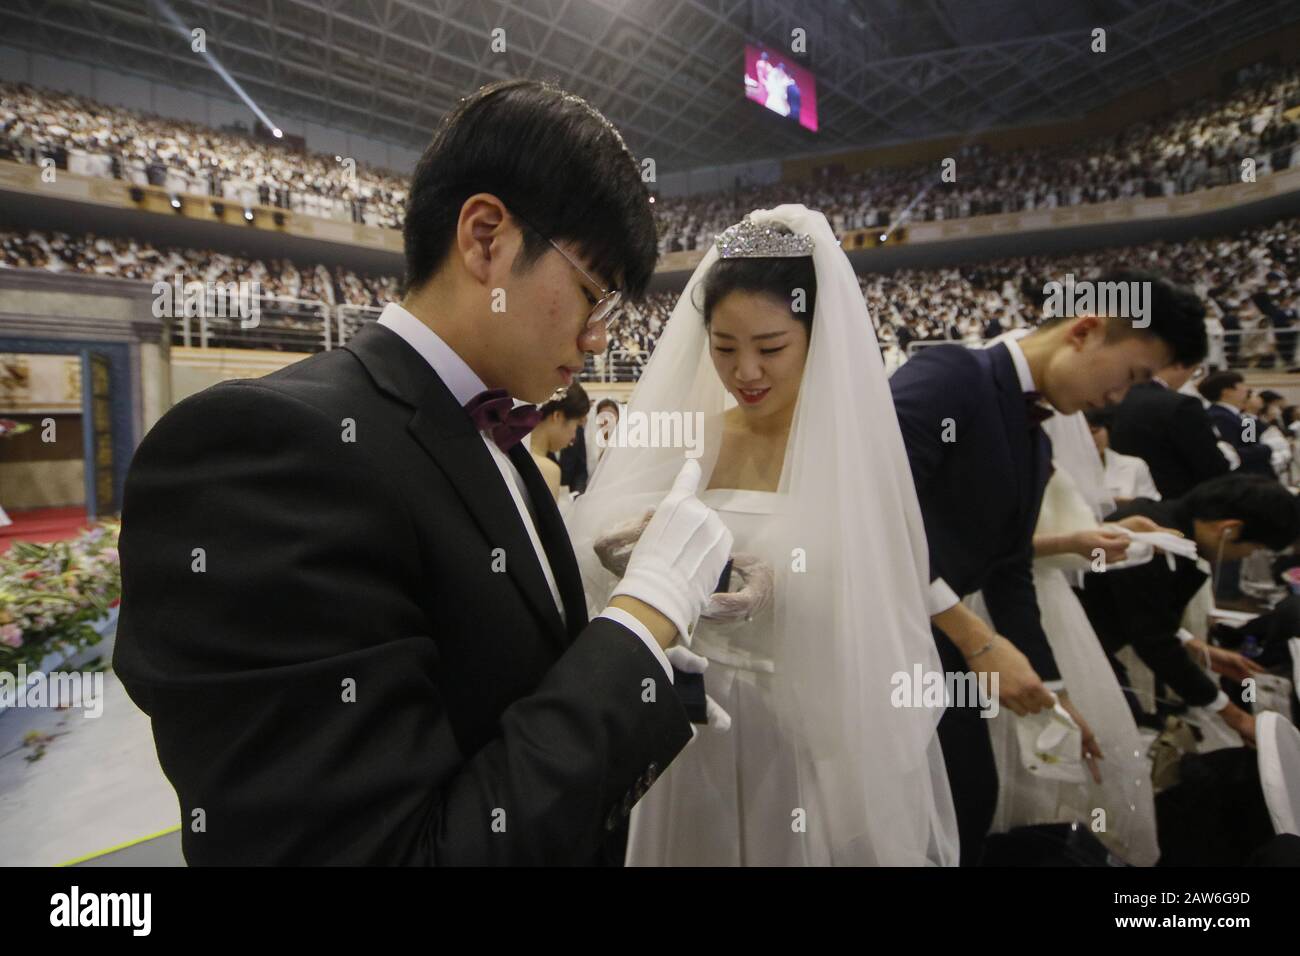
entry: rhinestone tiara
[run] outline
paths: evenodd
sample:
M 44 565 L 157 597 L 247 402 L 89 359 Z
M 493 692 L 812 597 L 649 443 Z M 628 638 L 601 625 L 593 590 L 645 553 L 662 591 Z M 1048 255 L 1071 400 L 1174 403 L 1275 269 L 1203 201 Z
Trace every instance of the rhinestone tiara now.
M 772 224 L 759 224 L 747 216 L 740 222 L 729 227 L 718 235 L 716 242 L 721 258 L 759 258 L 804 257 L 813 255 L 814 241 L 811 236 L 785 231 Z

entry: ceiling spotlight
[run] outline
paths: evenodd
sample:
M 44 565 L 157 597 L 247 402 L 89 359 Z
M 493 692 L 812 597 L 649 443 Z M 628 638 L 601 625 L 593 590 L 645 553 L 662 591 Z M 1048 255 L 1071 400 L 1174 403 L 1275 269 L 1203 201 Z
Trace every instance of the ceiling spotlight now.
M 248 207 L 244 207 L 243 216 L 246 221 L 251 223 L 254 219 L 254 213 L 252 209 Z
M 283 138 L 283 132 L 280 128 L 276 128 L 272 130 L 273 137 L 278 138 Z
M 883 243 L 887 241 L 888 237 L 888 233 L 883 233 L 879 235 L 879 241 Z
M 649 198 L 649 202 L 652 204 L 655 203 L 656 199 L 652 194 Z
M 174 210 L 179 211 L 182 207 L 182 201 L 178 194 L 172 193 L 174 194 L 170 194 L 170 204 Z

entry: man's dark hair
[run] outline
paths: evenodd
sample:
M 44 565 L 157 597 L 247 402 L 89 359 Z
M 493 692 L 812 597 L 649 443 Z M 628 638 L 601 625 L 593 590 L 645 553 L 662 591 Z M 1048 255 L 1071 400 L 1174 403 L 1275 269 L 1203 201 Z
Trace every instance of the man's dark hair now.
M 590 398 L 580 384 L 574 382 L 568 388 L 564 394 L 559 398 L 551 400 L 541 406 L 540 411 L 544 418 L 558 411 L 562 413 L 566 420 L 585 418 L 590 408 Z
M 622 289 L 628 300 L 642 297 L 657 259 L 657 235 L 648 192 L 636 162 L 614 125 L 584 100 L 553 85 L 529 80 L 492 83 L 466 98 L 442 121 L 414 171 L 403 229 L 406 264 L 405 291 L 420 287 L 438 270 L 451 249 L 460 210 L 471 194 L 490 193 L 503 201 L 523 233 L 523 247 L 513 266 L 525 270 L 550 248 L 547 239 L 572 241 L 594 271 L 594 278 Z
M 1097 283 L 1150 283 L 1149 324 L 1141 328 L 1133 326 L 1132 317 L 1109 317 L 1106 326 L 1107 339 L 1120 339 L 1138 335 L 1153 336 L 1163 341 L 1172 351 L 1172 363 L 1189 366 L 1201 363 L 1208 353 L 1208 337 L 1204 322 L 1206 311 L 1204 304 L 1194 290 L 1175 284 L 1153 272 L 1142 270 L 1112 270 L 1090 281 Z M 1041 324 L 1045 327 L 1068 321 L 1068 317 L 1053 316 Z
M 1244 381 L 1243 377 L 1240 373 L 1229 371 L 1224 371 L 1211 374 L 1201 381 L 1197 387 L 1201 395 L 1210 402 L 1215 402 L 1219 401 L 1223 393 Z
M 1243 521 L 1239 540 L 1263 545 L 1273 550 L 1281 550 L 1293 544 L 1300 535 L 1300 514 L 1295 497 L 1277 480 L 1258 475 L 1231 474 L 1212 479 L 1195 487 L 1178 501 L 1178 508 L 1188 517 L 1207 521 L 1230 519 Z

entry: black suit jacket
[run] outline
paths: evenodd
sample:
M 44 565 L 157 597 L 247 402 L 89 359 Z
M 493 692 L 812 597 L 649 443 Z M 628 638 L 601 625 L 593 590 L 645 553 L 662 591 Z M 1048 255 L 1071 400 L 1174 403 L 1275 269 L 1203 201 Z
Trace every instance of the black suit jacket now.
M 1176 636 L 1187 605 L 1209 576 L 1191 560 L 1177 556 L 1171 571 L 1166 556 L 1158 553 L 1149 563 L 1132 568 L 1085 575 L 1083 589 L 1077 592 L 1087 615 L 1104 648 L 1112 655 L 1128 644 L 1154 673 L 1190 704 L 1201 706 L 1211 703 L 1218 695 L 1218 687 L 1192 660 Z M 1176 528 L 1191 537 L 1194 524 L 1176 500 L 1158 502 L 1138 498 L 1117 510 L 1110 520 L 1118 520 L 1133 515 L 1145 515 L 1164 527 Z
M 983 350 L 954 345 L 933 346 L 912 357 L 891 376 L 890 385 L 922 511 L 929 546 L 931 578 L 942 577 L 959 596 L 981 590 L 996 628 L 1023 651 L 1042 680 L 1059 680 L 1059 672 L 1042 627 L 1032 577 L 1033 533 L 1051 468 L 1051 444 L 1042 427 L 1029 421 L 1025 397 L 1008 349 L 1002 343 Z
M 1234 447 L 1241 459 L 1240 472 L 1246 474 L 1255 474 L 1271 478 L 1277 477 L 1271 465 L 1272 449 L 1258 439 L 1266 426 L 1256 420 L 1253 440 L 1247 441 L 1244 428 L 1245 416 L 1221 405 L 1213 404 L 1206 410 L 1220 438 Z
M 522 444 L 510 453 L 527 486 L 569 621 L 564 627 L 516 507 L 472 421 L 423 358 L 390 329 L 374 323 L 340 349 L 322 353 L 260 379 L 222 383 L 180 402 L 155 425 L 137 450 L 126 484 L 120 545 L 124 595 L 113 664 L 132 698 L 152 719 L 160 763 L 181 799 L 184 853 L 190 864 L 575 864 L 621 861 L 626 819 L 634 802 L 691 737 L 688 719 L 656 657 L 633 633 L 608 619 L 588 623 L 578 568 L 556 506 Z
M 1148 463 L 1154 481 L 1163 498 L 1178 498 L 1200 483 L 1228 472 L 1229 464 L 1217 447 L 1217 439 L 1209 417 L 1199 399 L 1170 389 L 1157 382 L 1147 382 L 1132 386 L 1117 408 L 1110 432 L 1110 445 L 1119 453 L 1138 456 Z

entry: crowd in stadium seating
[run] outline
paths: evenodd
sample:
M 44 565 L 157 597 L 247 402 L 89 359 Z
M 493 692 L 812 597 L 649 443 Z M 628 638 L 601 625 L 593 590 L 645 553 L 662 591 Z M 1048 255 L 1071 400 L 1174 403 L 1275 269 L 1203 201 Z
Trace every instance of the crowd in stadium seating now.
M 157 185 L 174 192 L 217 197 L 248 206 L 261 205 L 385 226 L 398 225 L 404 214 L 407 180 L 380 170 L 345 164 L 344 157 L 295 151 L 277 144 L 262 142 L 239 128 L 220 130 L 116 107 L 75 95 L 36 89 L 22 84 L 0 83 L 0 159 L 36 162 L 42 157 L 52 157 L 58 167 L 86 174 L 118 178 L 142 185 Z
M 796 200 L 824 211 L 837 232 L 898 224 L 907 210 L 907 221 L 953 219 L 975 215 L 1088 204 L 1130 197 L 1181 194 L 1240 180 L 1242 159 L 1255 158 L 1257 177 L 1279 169 L 1300 165 L 1300 127 L 1294 111 L 1300 106 L 1300 68 L 1258 71 L 1250 82 L 1232 94 L 1199 101 L 1151 122 L 1131 124 L 1121 135 L 1096 138 L 1068 145 L 994 153 L 975 143 L 956 153 L 955 182 L 941 182 L 938 161 L 894 168 L 882 167 L 794 187 L 788 184 L 753 187 L 716 194 L 657 201 L 662 252 L 707 248 L 716 233 L 750 210 Z M 803 196 L 791 197 L 791 188 L 802 188 Z
M 1300 219 L 1287 219 L 1232 235 L 1045 257 L 1011 258 L 937 269 L 907 269 L 860 275 L 859 282 L 888 357 L 898 362 L 912 341 L 989 338 L 1011 328 L 1035 324 L 1042 314 L 1043 286 L 1070 273 L 1081 279 L 1119 267 L 1151 269 L 1194 288 L 1207 304 L 1209 328 L 1214 342 L 1213 365 L 1294 368 L 1300 321 Z M 155 281 L 181 273 L 188 282 L 259 281 L 264 295 L 377 308 L 398 295 L 397 277 L 364 275 L 339 267 L 297 265 L 289 260 L 260 261 L 207 250 L 158 248 L 139 240 L 36 232 L 0 232 L 0 267 L 38 268 Z M 626 352 L 619 370 L 633 378 L 648 358 L 677 298 L 676 292 L 656 292 L 626 311 L 611 333 L 610 350 Z
M 887 226 L 904 221 L 960 218 L 975 215 L 1101 202 L 1126 197 L 1180 194 L 1239 180 L 1243 158 L 1255 159 L 1257 175 L 1300 164 L 1300 128 L 1293 112 L 1300 106 L 1300 68 L 1261 70 L 1233 93 L 1201 100 L 1150 122 L 1133 124 L 1121 134 L 1072 144 L 995 153 L 976 143 L 957 151 L 956 182 L 941 182 L 938 162 L 841 174 L 814 183 L 761 186 L 682 198 L 659 197 L 656 207 L 661 252 L 707 248 L 715 234 L 751 209 L 795 200 L 825 211 L 836 231 Z M 406 179 L 360 166 L 354 178 L 341 157 L 297 152 L 237 130 L 218 130 L 109 106 L 78 96 L 0 82 L 0 157 L 33 163 L 48 155 L 61 167 L 189 192 L 393 227 L 402 224 Z
M 73 272 L 149 281 L 170 280 L 178 272 L 187 281 L 212 282 L 257 281 L 264 295 L 341 304 L 377 306 L 395 297 L 399 280 L 390 276 L 369 276 L 336 266 L 332 271 L 321 265 L 300 267 L 290 260 L 261 261 L 208 250 L 159 247 L 134 239 L 30 231 L 26 232 L 0 232 L 0 267 L 42 268 L 53 272 Z
M 1012 328 L 1035 323 L 1042 314 L 1043 288 L 1048 281 L 1061 281 L 1067 273 L 1083 279 L 1116 268 L 1147 268 L 1194 288 L 1207 305 L 1207 326 L 1212 335 L 1211 364 L 1291 368 L 1297 364 L 1295 330 L 1300 328 L 1300 220 L 1290 219 L 1224 236 L 1115 248 L 1051 257 L 1010 258 L 957 267 L 928 270 L 904 270 L 859 276 L 869 308 L 884 342 L 903 350 L 913 340 L 988 338 Z

